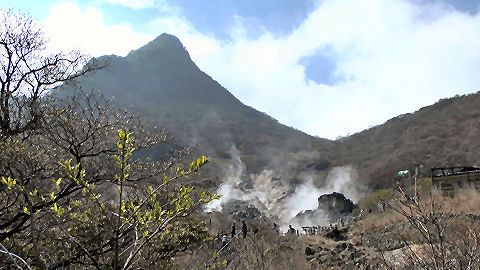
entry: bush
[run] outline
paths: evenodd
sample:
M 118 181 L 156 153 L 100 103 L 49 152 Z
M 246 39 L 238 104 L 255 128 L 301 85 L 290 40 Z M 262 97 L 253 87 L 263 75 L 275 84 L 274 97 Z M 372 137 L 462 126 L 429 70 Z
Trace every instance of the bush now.
M 360 209 L 370 210 L 374 210 L 378 209 L 379 205 L 382 201 L 387 201 L 392 198 L 393 194 L 393 190 L 391 189 L 381 189 L 374 192 L 368 196 L 364 198 L 361 199 L 358 204 Z

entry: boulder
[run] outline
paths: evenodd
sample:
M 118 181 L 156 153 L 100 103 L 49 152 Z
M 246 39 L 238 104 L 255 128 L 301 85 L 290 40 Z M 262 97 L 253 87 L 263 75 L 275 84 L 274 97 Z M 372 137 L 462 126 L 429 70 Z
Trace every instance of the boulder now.
M 354 203 L 349 199 L 347 199 L 342 193 L 334 192 L 333 193 L 321 195 L 318 199 L 318 207 L 317 209 L 325 211 L 329 217 L 339 217 L 348 215 L 352 212 L 355 207 Z
M 229 214 L 236 220 L 253 219 L 260 218 L 263 216 L 261 213 L 254 205 L 244 201 L 238 200 L 230 200 L 224 204 L 222 204 L 222 207 L 225 212 Z
M 342 193 L 334 192 L 333 193 L 321 195 L 318 199 L 318 205 L 317 209 L 311 210 L 306 210 L 299 213 L 292 219 L 292 223 L 295 223 L 302 226 L 324 226 L 336 221 L 341 218 L 350 215 L 355 206 L 353 202 L 345 197 Z

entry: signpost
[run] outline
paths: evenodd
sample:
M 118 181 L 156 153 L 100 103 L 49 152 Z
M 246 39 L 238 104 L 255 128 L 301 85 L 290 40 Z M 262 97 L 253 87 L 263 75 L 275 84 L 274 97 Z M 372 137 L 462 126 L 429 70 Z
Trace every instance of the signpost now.
M 412 186 L 410 173 L 409 170 L 404 170 L 400 171 L 396 174 L 400 177 L 402 177 L 408 175 L 409 179 L 409 184 L 410 188 Z
M 414 181 L 414 197 L 416 203 L 417 201 L 417 183 L 418 171 L 419 163 L 415 162 L 414 163 L 415 168 Z M 410 189 L 412 185 L 411 180 L 411 175 L 409 170 L 402 170 L 397 173 L 398 176 L 401 177 L 408 175 L 409 179 L 409 180 Z

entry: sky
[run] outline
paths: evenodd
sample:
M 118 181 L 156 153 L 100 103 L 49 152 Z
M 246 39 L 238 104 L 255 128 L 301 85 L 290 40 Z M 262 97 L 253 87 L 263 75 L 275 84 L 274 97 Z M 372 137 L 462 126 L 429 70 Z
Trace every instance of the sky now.
M 114 54 L 124 56 L 164 33 L 177 35 L 197 65 L 244 103 L 270 115 L 282 123 L 315 136 L 332 139 L 362 131 L 398 115 L 413 112 L 441 99 L 480 91 L 480 17 L 479 12 L 480 0 L 232 0 L 87 0 L 81 1 L 39 0 L 0 0 L 0 9 L 12 9 L 29 14 L 41 23 L 50 39 L 50 49 L 55 50 L 78 49 L 92 56 L 110 55 Z

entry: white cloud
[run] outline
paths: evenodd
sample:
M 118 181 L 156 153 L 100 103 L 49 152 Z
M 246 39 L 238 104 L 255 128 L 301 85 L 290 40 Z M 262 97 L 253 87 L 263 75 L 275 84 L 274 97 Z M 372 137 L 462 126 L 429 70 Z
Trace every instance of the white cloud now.
M 207 35 L 203 35 L 184 22 L 180 27 L 164 27 L 165 31 L 178 35 L 200 68 L 212 76 L 244 102 L 275 117 L 281 122 L 300 129 L 310 134 L 331 138 L 360 131 L 374 124 L 379 124 L 399 114 L 413 111 L 445 97 L 479 91 L 480 77 L 476 74 L 480 67 L 480 16 L 473 17 L 442 5 L 419 6 L 406 1 L 396 0 L 367 0 L 363 1 L 337 0 L 326 0 L 306 19 L 300 27 L 287 36 L 278 37 L 266 32 L 258 39 L 249 39 L 245 36 L 240 24 L 232 31 L 233 41 L 218 41 Z M 299 59 L 312 53 L 321 46 L 329 46 L 338 57 L 337 64 L 338 70 L 347 80 L 333 86 L 322 85 L 305 81 L 304 68 L 298 64 Z
M 48 19 L 44 23 L 46 27 L 46 33 L 50 38 L 51 44 L 51 48 L 55 50 L 64 50 L 79 49 L 83 52 L 96 56 L 115 54 L 124 56 L 131 50 L 140 47 L 155 37 L 138 33 L 132 30 L 130 24 L 121 24 L 109 26 L 103 21 L 102 13 L 93 7 L 87 7 L 83 12 L 74 2 L 66 2 L 52 6 Z

